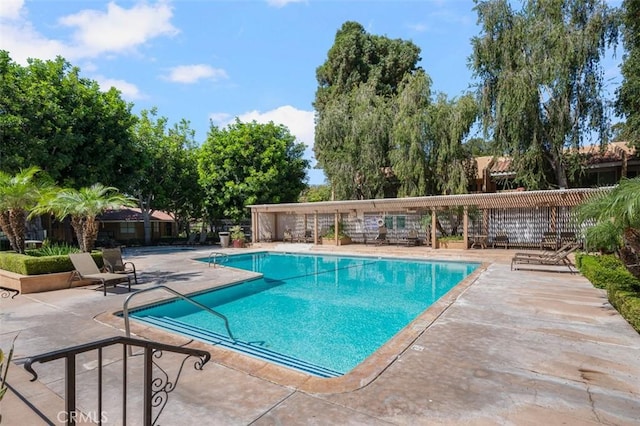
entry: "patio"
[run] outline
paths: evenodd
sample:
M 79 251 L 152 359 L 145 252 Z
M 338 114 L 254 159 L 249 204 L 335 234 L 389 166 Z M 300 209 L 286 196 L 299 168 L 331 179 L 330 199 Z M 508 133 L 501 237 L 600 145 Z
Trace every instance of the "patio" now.
M 567 273 L 536 271 L 509 271 L 509 262 L 515 250 L 436 250 L 426 247 L 356 245 L 327 247 L 304 244 L 259 243 L 253 248 L 323 251 L 486 262 L 488 266 L 471 283 L 455 290 L 427 311 L 430 320 L 414 325 L 417 337 L 380 373 L 348 389 L 310 387 L 303 379 L 297 384 L 281 384 L 282 369 L 248 371 L 230 366 L 253 363 L 246 360 L 210 361 L 201 372 L 186 367 L 159 420 L 161 424 L 219 424 L 230 425 L 313 424 L 394 425 L 417 424 L 636 424 L 640 414 L 640 336 L 608 303 L 605 292 L 594 288 L 584 277 Z M 2 314 L 1 348 L 7 348 L 18 331 L 14 359 L 19 365 L 26 357 L 124 333 L 111 313 L 121 310 L 127 294 L 125 288 L 109 289 L 107 298 L 90 286 L 0 299 Z M 171 252 L 142 249 L 126 251 L 127 260 L 134 261 L 139 272 L 139 289 L 162 284 L 186 293 L 251 275 L 190 260 L 196 257 L 206 257 L 213 248 Z M 32 384 L 23 370 L 14 364 L 9 371 L 9 384 L 54 423 L 63 403 L 57 394 L 64 394 L 64 365 L 57 363 L 34 365 L 40 380 Z M 1 404 L 3 420 L 9 424 L 45 424 L 17 394 L 9 391 Z M 90 386 L 96 368 L 95 357 L 78 363 L 79 406 L 88 413 L 96 409 Z M 131 387 L 127 405 L 131 413 L 129 424 L 138 424 L 141 396 Z M 106 424 L 119 424 L 121 416 L 117 404 L 105 404 Z M 109 369 L 121 366 L 121 355 L 107 354 Z M 113 380 L 106 380 L 105 393 L 119 395 L 120 389 Z M 136 305 L 163 296 L 161 292 L 141 295 Z M 165 333 L 139 329 L 141 336 L 166 338 Z M 183 344 L 187 339 L 172 337 L 164 343 Z M 131 359 L 132 370 L 137 368 L 135 357 Z

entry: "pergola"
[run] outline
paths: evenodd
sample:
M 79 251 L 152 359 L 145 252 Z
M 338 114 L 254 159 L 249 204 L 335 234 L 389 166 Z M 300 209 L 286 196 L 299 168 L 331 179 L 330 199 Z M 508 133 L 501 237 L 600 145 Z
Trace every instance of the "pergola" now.
M 352 200 L 305 203 L 269 204 L 247 206 L 251 209 L 252 241 L 257 242 L 261 240 L 261 228 L 266 227 L 278 234 L 278 215 L 304 215 L 304 227 L 306 228 L 309 217 L 313 217 L 314 243 L 318 245 L 318 216 L 330 214 L 334 215 L 335 243 L 338 244 L 338 224 L 344 214 L 354 216 L 365 213 L 373 214 L 386 212 L 431 213 L 431 245 L 436 248 L 436 211 L 452 207 L 463 207 L 463 232 L 464 246 L 468 247 L 469 208 L 476 208 L 485 213 L 491 209 L 523 209 L 550 208 L 552 222 L 556 216 L 559 208 L 577 206 L 593 195 L 611 188 L 581 188 L 579 189 L 544 190 L 538 191 L 513 191 L 494 193 L 483 193 L 456 195 L 415 197 L 384 199 Z

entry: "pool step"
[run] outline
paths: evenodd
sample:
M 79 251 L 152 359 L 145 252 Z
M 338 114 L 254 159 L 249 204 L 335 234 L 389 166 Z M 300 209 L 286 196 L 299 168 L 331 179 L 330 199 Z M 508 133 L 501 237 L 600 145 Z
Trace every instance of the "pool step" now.
M 174 332 L 208 343 L 221 346 L 235 351 L 253 356 L 271 362 L 301 371 L 312 375 L 325 378 L 342 376 L 343 373 L 276 352 L 266 348 L 248 343 L 240 340 L 234 341 L 228 336 L 184 323 L 168 317 L 145 316 L 141 318 L 133 317 L 137 320 Z

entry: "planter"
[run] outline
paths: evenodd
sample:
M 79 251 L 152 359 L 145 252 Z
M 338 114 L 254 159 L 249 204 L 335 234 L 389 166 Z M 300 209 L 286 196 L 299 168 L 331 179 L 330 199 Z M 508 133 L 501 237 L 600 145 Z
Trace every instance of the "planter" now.
M 94 284 L 92 281 L 76 280 L 69 282 L 72 272 L 65 272 L 48 274 L 34 275 L 23 275 L 0 269 L 0 286 L 18 291 L 23 294 L 49 291 Z
M 243 248 L 244 246 L 244 242 L 243 240 L 235 239 L 237 240 L 233 240 L 232 243 L 233 248 Z
M 446 249 L 464 249 L 468 248 L 465 245 L 464 240 L 442 240 L 438 239 L 437 242 L 437 248 Z
M 351 244 L 352 242 L 351 238 L 347 236 L 338 239 L 338 246 Z M 335 243 L 335 239 L 333 238 L 322 237 L 321 240 L 321 244 L 324 245 L 336 245 Z

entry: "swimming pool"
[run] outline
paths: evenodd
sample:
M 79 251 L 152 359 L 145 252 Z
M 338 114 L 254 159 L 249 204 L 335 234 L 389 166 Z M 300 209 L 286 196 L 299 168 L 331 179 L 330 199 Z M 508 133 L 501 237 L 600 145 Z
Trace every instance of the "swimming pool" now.
M 432 304 L 478 267 L 478 263 L 445 262 L 370 257 L 259 252 L 229 256 L 226 266 L 263 273 L 263 277 L 199 294 L 191 298 L 226 316 L 236 341 L 229 338 L 220 319 L 183 301 L 172 301 L 133 311 L 129 314 L 134 319 L 199 340 L 222 346 L 320 377 L 335 377 L 347 373 L 378 349 Z

